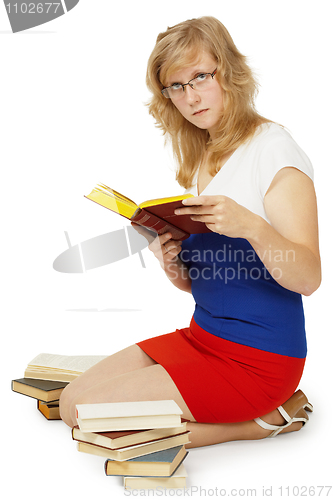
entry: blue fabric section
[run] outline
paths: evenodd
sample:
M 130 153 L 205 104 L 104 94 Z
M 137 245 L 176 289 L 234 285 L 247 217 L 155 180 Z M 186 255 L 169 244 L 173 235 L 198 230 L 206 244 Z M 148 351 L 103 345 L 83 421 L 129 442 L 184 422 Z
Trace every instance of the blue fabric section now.
M 199 326 L 214 335 L 234 342 L 266 351 L 299 358 L 305 358 L 307 351 L 303 307 L 301 295 L 284 288 L 273 279 L 247 240 L 239 238 L 231 238 L 213 233 L 193 235 L 183 242 L 180 258 L 188 266 L 192 284 L 192 293 L 196 303 L 194 319 Z M 283 256 L 276 252 L 271 254 L 278 269 L 280 258 L 294 259 L 292 253 Z

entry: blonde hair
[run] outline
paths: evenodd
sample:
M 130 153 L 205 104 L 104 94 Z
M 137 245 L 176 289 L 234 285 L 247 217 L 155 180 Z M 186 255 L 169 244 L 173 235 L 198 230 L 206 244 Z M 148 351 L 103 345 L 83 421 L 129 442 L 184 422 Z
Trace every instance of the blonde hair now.
M 246 62 L 246 58 L 237 49 L 229 33 L 222 23 L 213 17 L 203 17 L 196 19 L 191 19 L 176 25 L 159 34 L 154 48 L 148 62 L 146 82 L 153 95 L 148 104 L 150 113 L 155 119 L 157 125 L 171 142 L 178 165 L 177 180 L 182 187 L 189 188 L 192 184 L 193 177 L 207 149 L 210 153 L 211 175 L 215 175 L 220 169 L 219 163 L 222 157 L 231 153 L 254 134 L 258 125 L 268 121 L 257 113 L 254 102 L 258 86 L 253 74 Z M 192 66 L 203 51 L 208 53 L 216 60 L 217 70 L 216 77 L 224 92 L 224 107 L 216 135 L 213 141 L 206 130 L 200 129 L 186 120 L 172 103 L 171 99 L 166 99 L 161 93 L 168 76 L 184 68 Z

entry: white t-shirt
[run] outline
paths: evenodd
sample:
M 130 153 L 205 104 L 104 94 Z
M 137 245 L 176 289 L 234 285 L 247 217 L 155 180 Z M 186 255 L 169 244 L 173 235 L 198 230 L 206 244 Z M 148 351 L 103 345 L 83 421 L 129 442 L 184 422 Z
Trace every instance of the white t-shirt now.
M 288 167 L 293 167 L 303 172 L 313 180 L 313 167 L 308 157 L 284 128 L 274 123 L 268 123 L 260 126 L 254 137 L 239 147 L 232 155 L 200 195 L 225 195 L 269 222 L 264 206 L 264 197 L 274 177 L 281 168 Z M 198 171 L 194 179 L 195 185 L 186 191 L 198 197 L 197 184 Z

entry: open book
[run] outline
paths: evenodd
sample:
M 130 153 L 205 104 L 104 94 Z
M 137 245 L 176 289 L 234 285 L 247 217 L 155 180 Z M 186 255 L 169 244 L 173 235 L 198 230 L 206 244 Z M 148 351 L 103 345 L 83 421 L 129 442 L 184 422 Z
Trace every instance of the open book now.
M 171 232 L 173 240 L 183 240 L 187 238 L 192 234 L 211 232 L 204 223 L 191 220 L 190 215 L 174 215 L 175 209 L 183 207 L 182 200 L 193 197 L 192 193 L 159 199 L 148 200 L 138 205 L 133 201 L 116 191 L 103 184 L 94 188 L 90 194 L 85 197 L 110 210 L 121 215 L 126 218 L 159 234 Z
M 83 355 L 75 356 L 61 355 L 46 353 L 41 353 L 32 360 L 26 368 L 24 376 L 27 378 L 68 382 L 72 381 L 92 366 L 108 356 L 90 355 Z

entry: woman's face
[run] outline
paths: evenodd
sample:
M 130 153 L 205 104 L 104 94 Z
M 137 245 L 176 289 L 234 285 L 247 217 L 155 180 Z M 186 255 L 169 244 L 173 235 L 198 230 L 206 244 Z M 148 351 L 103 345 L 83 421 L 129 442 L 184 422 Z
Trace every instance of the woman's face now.
M 209 134 L 213 138 L 223 110 L 223 91 L 217 79 L 214 77 L 209 87 L 204 90 L 197 91 L 193 89 L 188 85 L 186 87 L 180 98 L 171 100 L 175 106 L 183 116 L 187 120 L 199 128 L 208 130 Z M 170 86 L 175 83 L 185 84 L 197 76 L 202 73 L 212 73 L 216 68 L 216 62 L 208 52 L 202 52 L 200 59 L 193 65 L 170 75 L 167 80 L 166 86 Z

